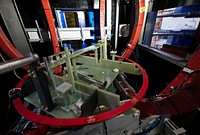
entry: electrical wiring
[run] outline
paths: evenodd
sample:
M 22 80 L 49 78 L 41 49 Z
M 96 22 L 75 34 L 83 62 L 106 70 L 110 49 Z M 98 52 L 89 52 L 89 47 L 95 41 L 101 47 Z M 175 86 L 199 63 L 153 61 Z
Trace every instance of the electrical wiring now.
M 3 61 L 4 63 L 5 61 L 5 60 L 1 53 L 0 52 L 0 56 Z
M 147 101 L 154 102 L 152 101 L 160 100 L 164 98 L 170 97 L 172 95 L 178 91 L 184 88 L 187 81 L 190 77 L 194 77 L 192 75 L 196 73 L 200 73 L 200 70 L 194 70 L 190 73 L 184 72 L 188 74 L 187 75 L 186 77 L 180 85 L 181 86 L 177 86 L 173 88 L 170 92 L 171 93 L 167 95 L 163 93 L 159 95 L 153 96 L 145 100 Z
M 200 71 L 200 70 L 193 70 L 191 73 L 187 73 L 187 75 L 185 79 L 181 84 L 180 86 L 176 87 L 173 89 L 171 91 L 172 94 L 181 89 L 185 87 L 185 84 L 187 80 L 191 77 L 194 77 L 192 75 L 196 73 L 199 73 Z
M 155 119 L 151 125 L 146 129 L 143 131 L 139 133 L 131 134 L 134 135 L 145 135 L 151 131 L 156 128 L 163 119 L 163 116 L 160 116 L 156 118 Z
M 7 111 L 4 123 L 3 127 L 5 128 L 3 129 L 6 129 L 7 121 L 10 114 L 11 105 L 11 101 L 9 97 L 9 102 Z
M 14 132 L 17 133 L 22 134 L 31 129 L 32 130 L 37 128 L 37 124 L 36 124 L 31 121 L 30 121 L 23 117 L 21 117 L 21 118 L 14 128 L 13 129 Z M 35 114 L 40 114 L 41 113 L 41 109 L 39 108 L 33 108 L 33 112 L 37 113 Z
M 13 70 L 14 75 L 19 79 L 23 79 L 16 73 L 16 70 Z
M 10 113 L 11 107 L 11 103 L 13 96 L 13 94 L 16 90 L 16 88 L 9 90 L 8 95 L 9 100 L 8 105 L 8 107 L 5 119 L 3 127 L 6 129 L 7 123 Z

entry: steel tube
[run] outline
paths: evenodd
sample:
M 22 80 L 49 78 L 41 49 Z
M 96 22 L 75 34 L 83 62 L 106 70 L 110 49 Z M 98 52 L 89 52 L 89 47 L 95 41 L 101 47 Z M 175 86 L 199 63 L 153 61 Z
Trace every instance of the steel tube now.
M 0 75 L 6 73 L 10 71 L 12 71 L 19 68 L 23 67 L 30 64 L 34 62 L 39 62 L 39 58 L 37 54 L 33 54 L 32 56 L 24 57 L 15 59 L 9 60 L 5 62 L 0 63 Z
M 117 50 L 118 39 L 119 33 L 119 10 L 120 0 L 117 0 L 116 3 L 116 16 L 115 20 L 116 18 L 115 23 L 115 50 Z

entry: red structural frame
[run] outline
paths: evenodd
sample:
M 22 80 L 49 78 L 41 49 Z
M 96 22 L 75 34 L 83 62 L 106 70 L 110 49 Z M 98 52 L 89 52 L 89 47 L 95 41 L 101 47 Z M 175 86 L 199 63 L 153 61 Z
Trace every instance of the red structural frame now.
M 100 34 L 101 40 L 105 39 L 105 2 L 107 1 L 103 0 L 100 0 Z
M 47 21 L 49 26 L 50 32 L 52 43 L 53 44 L 54 54 L 60 53 L 60 46 L 58 41 L 58 37 L 55 25 L 55 19 L 53 17 L 52 11 L 50 5 L 49 0 L 41 0 L 42 4 L 46 17 Z M 62 66 L 58 67 L 55 69 L 55 73 L 57 74 L 61 74 L 62 72 L 62 67 L 60 67 Z
M 0 27 L 0 50 L 1 48 L 4 53 L 5 53 L 12 59 L 23 57 L 23 56 L 12 44 L 8 39 L 6 35 L 5 35 L 3 30 L 1 26 Z
M 99 114 L 85 117 L 81 118 L 74 118 L 68 119 L 54 118 L 37 114 L 34 113 L 26 108 L 20 98 L 17 98 L 13 100 L 14 105 L 19 113 L 26 118 L 34 122 L 43 124 L 51 126 L 66 127 L 73 127 L 86 125 L 95 123 L 107 120 L 116 116 L 126 111 L 134 106 L 140 110 L 142 117 L 158 114 L 174 114 L 186 112 L 194 109 L 200 106 L 200 101 L 199 99 L 200 95 L 200 84 L 199 86 L 200 77 L 199 72 L 195 73 L 190 77 L 187 72 L 181 71 L 173 81 L 159 94 L 160 98 L 150 101 L 147 99 L 143 98 L 147 89 L 148 85 L 148 77 L 144 69 L 140 65 L 129 59 L 128 59 L 133 51 L 138 41 L 142 28 L 144 17 L 144 8 L 145 10 L 144 0 L 140 0 L 136 7 L 136 17 L 138 14 L 138 18 L 135 19 L 139 21 L 135 25 L 130 41 L 127 48 L 122 56 L 116 56 L 120 59 L 123 59 L 136 64 L 141 71 L 143 75 L 143 84 L 138 94 L 129 101 L 122 105 L 112 110 Z M 54 53 L 60 53 L 60 48 L 57 35 L 53 17 L 49 2 L 48 0 L 42 0 L 42 2 L 47 19 L 49 26 L 53 45 L 54 49 Z M 11 59 L 22 57 L 22 53 L 21 55 L 10 42 L 5 35 L 1 27 L 0 28 L 0 47 Z M 200 71 L 200 49 L 197 49 L 192 58 L 188 61 L 187 67 L 195 71 Z M 27 75 L 17 84 L 16 88 L 21 88 L 24 82 L 29 76 Z M 183 84 L 184 86 L 174 93 L 170 93 L 173 89 L 173 88 L 182 86 Z M 61 67 L 58 71 L 56 72 L 60 72 Z
M 13 45 L 9 40 L 6 35 L 5 35 L 3 30 L 1 26 L 0 27 L 0 49 L 12 59 L 19 58 L 23 57 L 23 56 Z M 23 67 L 23 69 L 28 70 L 28 66 L 24 66 L 26 67 Z
M 197 49 L 190 60 L 189 60 L 187 65 L 186 67 L 194 71 L 192 74 L 190 74 L 184 71 L 180 71 L 180 72 L 174 79 L 158 96 L 159 98 L 152 101 L 150 101 L 147 99 L 143 98 L 136 106 L 141 112 L 141 117 L 146 117 L 152 115 L 172 114 L 170 115 L 177 114 L 186 113 L 186 112 L 195 110 L 196 109 L 200 106 L 200 99 L 199 101 L 200 93 L 200 84 L 199 86 L 200 78 L 200 50 L 198 47 Z M 175 89 L 173 88 L 178 88 L 175 92 L 171 92 Z

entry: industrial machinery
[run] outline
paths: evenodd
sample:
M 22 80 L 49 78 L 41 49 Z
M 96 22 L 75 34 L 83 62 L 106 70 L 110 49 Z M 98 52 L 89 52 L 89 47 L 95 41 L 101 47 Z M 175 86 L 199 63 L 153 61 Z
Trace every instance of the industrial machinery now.
M 185 133 L 185 129 L 174 128 L 176 129 L 167 128 L 163 123 L 170 123 L 166 116 L 152 116 L 140 121 L 140 110 L 132 107 L 144 96 L 148 86 L 148 78 L 146 72 L 139 64 L 119 61 L 115 61 L 115 54 L 113 54 L 112 60 L 107 59 L 107 55 L 106 42 L 99 42 L 98 44 L 76 51 L 66 49 L 62 52 L 58 54 L 52 55 L 47 58 L 43 58 L 44 63 L 39 63 L 39 59 L 37 55 L 32 54 L 31 56 L 9 61 L 1 64 L 0 67 L 1 74 L 27 65 L 29 66 L 28 73 L 24 78 L 20 80 L 16 87 L 9 91 L 9 95 L 16 109 L 23 117 L 19 124 L 25 122 L 24 126 L 14 129 L 16 132 L 25 134 L 31 121 L 41 125 L 52 127 L 52 129 L 45 131 L 54 134 L 92 134 L 134 134 L 147 133 L 149 134 L 162 133 L 164 128 L 167 130 L 166 133 L 170 131 L 174 133 L 175 131 L 179 134 Z M 143 84 L 139 92 L 137 92 L 126 82 L 126 74 L 137 75 L 143 75 Z M 63 65 L 63 75 L 58 75 L 54 74 L 56 67 Z M 54 128 L 68 128 L 60 130 L 54 132 Z M 45 128 L 36 128 L 38 133 Z M 94 55 L 88 56 L 92 51 Z M 24 118 L 29 121 L 23 121 Z
M 84 37 L 84 33 L 88 34 L 90 30 L 95 30 L 92 28 L 85 28 L 69 29 L 56 28 L 54 23 L 52 11 L 48 0 L 42 0 L 42 4 L 49 28 L 49 33 L 48 37 L 52 40 L 54 54 L 41 58 L 35 53 L 31 53 L 26 58 L 14 47 L 5 34 L 0 26 L 0 49 L 11 58 L 11 60 L 0 63 L 0 75 L 19 68 L 23 68 L 27 73 L 17 84 L 15 88 L 11 89 L 8 93 L 9 99 L 13 104 L 16 110 L 22 117 L 17 122 L 12 130 L 12 134 L 21 134 L 25 135 L 36 134 L 63 135 L 151 135 L 159 134 L 170 135 L 181 135 L 186 133 L 186 130 L 175 125 L 170 119 L 171 115 L 184 113 L 199 107 L 200 101 L 196 100 L 200 95 L 199 86 L 196 82 L 200 79 L 199 73 L 200 65 L 199 59 L 200 55 L 200 51 L 198 47 L 195 52 L 187 64 L 167 87 L 157 95 L 150 97 L 145 96 L 147 91 L 149 82 L 147 73 L 140 65 L 129 58 L 132 54 L 138 42 L 144 20 L 144 12 L 146 8 L 144 4 L 145 0 L 138 0 L 135 5 L 136 9 L 135 24 L 129 41 L 125 50 L 121 56 L 118 56 L 116 51 L 108 52 L 107 40 L 104 36 L 106 28 L 103 26 L 105 21 L 103 17 L 104 13 L 100 11 L 100 23 L 101 39 L 98 43 L 75 51 L 71 48 L 64 46 L 61 50 L 60 44 L 66 35 L 72 32 L 78 33 L 76 38 L 84 40 L 94 38 L 92 37 Z M 139 90 L 135 90 L 133 86 L 136 77 L 141 78 L 141 85 Z M 41 32 L 36 21 L 38 31 L 34 31 L 39 37 L 38 41 L 43 42 Z M 105 0 L 100 1 L 101 8 L 105 13 Z M 65 34 L 59 35 L 61 30 Z M 132 80 L 132 84 L 127 80 Z

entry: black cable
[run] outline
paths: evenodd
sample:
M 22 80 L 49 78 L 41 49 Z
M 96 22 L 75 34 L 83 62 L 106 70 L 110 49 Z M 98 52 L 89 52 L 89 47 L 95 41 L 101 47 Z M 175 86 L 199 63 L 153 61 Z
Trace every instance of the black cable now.
M 105 135 L 108 135 L 107 130 L 107 126 L 105 120 L 103 123 L 105 131 Z M 101 113 L 102 111 L 98 105 L 98 109 L 100 110 Z
M 106 121 L 103 122 L 105 130 L 105 135 L 108 135 L 107 130 L 107 126 L 105 122 Z
M 185 79 L 180 86 L 176 87 L 172 90 L 171 91 L 172 94 L 181 89 L 185 87 L 185 85 L 184 87 L 185 83 L 189 77 L 190 77 L 195 73 L 199 73 L 200 71 L 200 70 L 195 70 L 192 72 L 187 74 L 186 78 Z
M 11 107 L 11 103 L 12 99 L 16 96 L 18 96 L 18 94 L 19 93 L 15 92 L 15 89 L 11 89 L 8 93 L 8 99 L 9 99 L 8 103 L 8 107 L 5 119 L 3 127 L 4 127 L 5 130 L 7 126 L 7 122 L 10 114 Z
M 11 100 L 9 96 L 9 101 L 8 108 L 5 119 L 4 123 L 3 128 L 6 129 L 8 118 L 10 114 L 11 104 Z
M 8 119 L 10 114 L 11 106 L 11 101 L 17 97 L 18 97 L 22 94 L 21 93 L 20 91 L 16 91 L 15 87 L 14 89 L 12 89 L 8 92 L 9 104 L 7 113 L 5 119 L 4 125 L 3 126 L 5 130 L 6 128 Z M 20 117 L 20 120 L 18 120 L 14 123 L 12 127 L 14 127 L 11 132 L 15 133 L 16 134 L 21 134 L 23 132 L 25 125 L 27 125 L 28 120 L 24 119 L 26 118 Z

